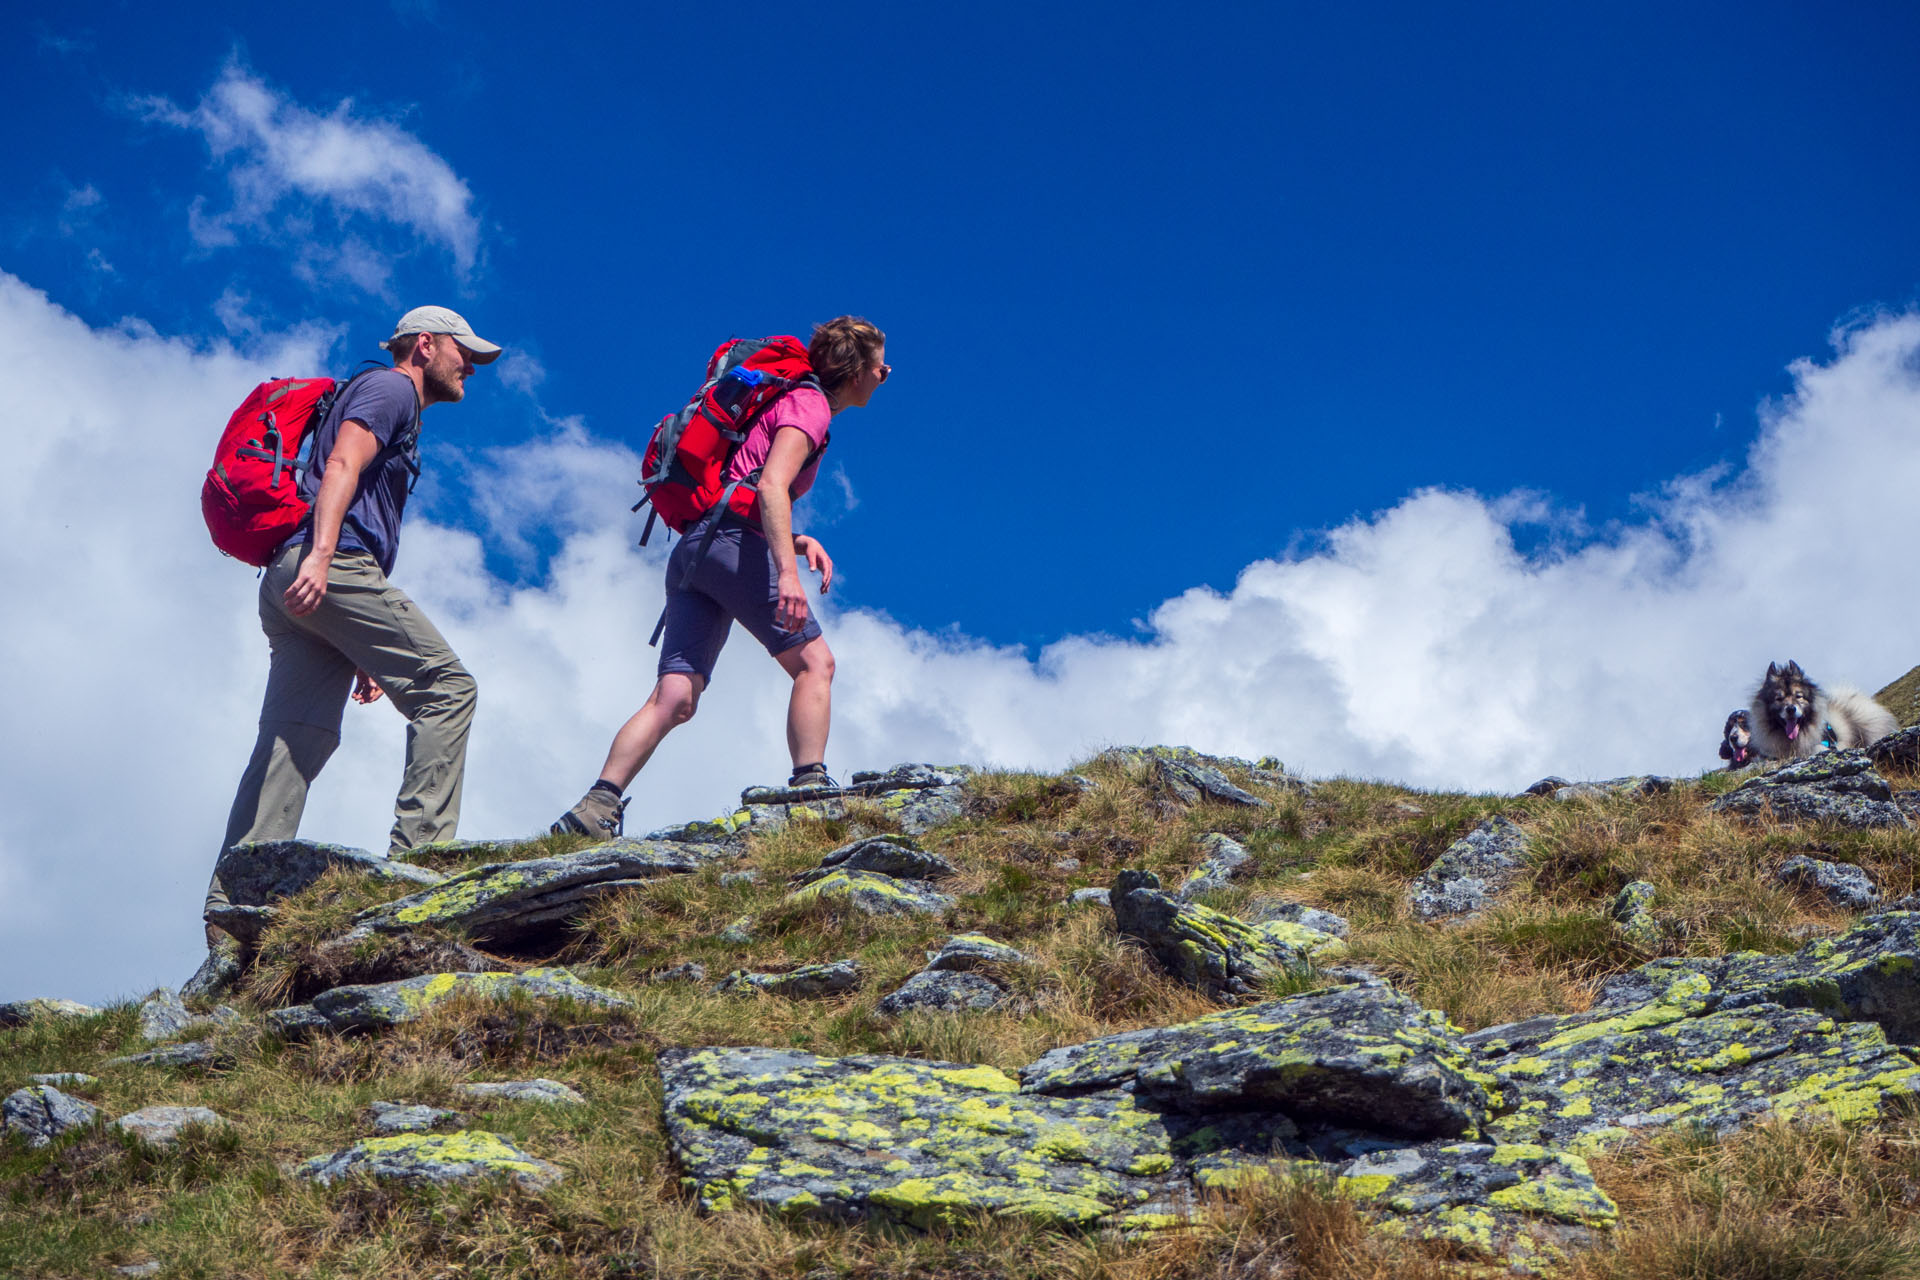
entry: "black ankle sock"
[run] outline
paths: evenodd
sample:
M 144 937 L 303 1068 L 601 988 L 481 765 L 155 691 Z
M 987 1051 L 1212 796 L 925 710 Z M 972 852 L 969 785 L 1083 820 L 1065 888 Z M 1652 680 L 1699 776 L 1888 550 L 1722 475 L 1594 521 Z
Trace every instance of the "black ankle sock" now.
M 803 765 L 795 767 L 790 778 L 790 782 L 809 774 L 815 773 L 826 774 L 824 762 L 817 762 L 812 764 Z
M 622 789 L 614 783 L 604 779 L 599 779 L 591 786 L 590 791 L 598 790 L 608 792 L 617 798 L 622 795 Z

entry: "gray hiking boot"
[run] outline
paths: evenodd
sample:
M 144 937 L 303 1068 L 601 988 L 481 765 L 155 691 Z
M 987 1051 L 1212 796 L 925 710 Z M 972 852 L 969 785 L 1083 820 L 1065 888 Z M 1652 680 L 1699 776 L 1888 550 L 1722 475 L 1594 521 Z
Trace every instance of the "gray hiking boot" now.
M 840 784 L 828 775 L 823 764 L 816 764 L 803 767 L 793 772 L 787 784 L 788 790 L 840 789 Z
M 624 811 L 628 802 L 627 798 L 597 787 L 588 791 L 573 807 L 550 827 L 552 834 L 574 834 L 586 836 L 596 843 L 611 840 L 623 834 Z

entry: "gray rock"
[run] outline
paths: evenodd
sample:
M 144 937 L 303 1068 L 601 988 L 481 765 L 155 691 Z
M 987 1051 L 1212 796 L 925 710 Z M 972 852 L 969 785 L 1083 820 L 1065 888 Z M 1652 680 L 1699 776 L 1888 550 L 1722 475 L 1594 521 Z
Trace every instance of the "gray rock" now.
M 225 1068 L 232 1065 L 232 1058 L 218 1051 L 209 1041 L 199 1040 L 170 1045 L 131 1055 L 110 1059 L 107 1065 L 121 1065 L 208 1069 Z
M 1553 795 L 1559 791 L 1572 785 L 1569 780 L 1550 774 L 1530 785 L 1520 794 L 1524 795 L 1541 797 Z
M 318 1031 L 331 1030 L 332 1024 L 310 1004 L 303 1004 L 270 1011 L 264 1018 L 269 1030 L 291 1041 L 304 1040 Z
M 1784 823 L 1818 822 L 1857 828 L 1906 828 L 1910 825 L 1884 778 L 1875 772 L 1865 750 L 1828 750 L 1751 779 L 1711 803 L 1712 811 L 1747 816 L 1769 815 Z
M 139 1278 L 154 1276 L 160 1274 L 163 1269 L 163 1264 L 158 1261 L 148 1261 L 139 1263 L 120 1265 L 113 1268 L 116 1273 L 125 1276 Z
M 1782 864 L 1776 873 L 1776 878 L 1784 885 L 1817 893 L 1836 905 L 1855 910 L 1866 910 L 1878 906 L 1881 894 L 1869 875 L 1859 866 L 1829 862 L 1804 856 L 1795 856 Z
M 244 948 L 256 947 L 262 934 L 277 920 L 279 913 L 274 906 L 253 906 L 228 903 L 206 908 L 203 914 L 206 922 L 226 933 Z
M 944 858 L 921 850 L 911 839 L 892 836 L 879 836 L 861 839 L 832 851 L 824 857 L 818 867 L 801 873 L 793 879 L 796 884 L 808 883 L 824 877 L 834 869 L 869 872 L 899 878 L 933 881 L 953 875 L 956 869 Z
M 1893 793 L 1893 802 L 1895 806 L 1910 823 L 1920 825 L 1920 790 L 1906 790 Z
M 717 936 L 718 940 L 730 946 L 741 947 L 750 945 L 754 940 L 753 928 L 754 922 L 752 916 L 742 916 L 729 924 Z
M 927 971 L 976 971 L 1000 966 L 1023 965 L 1031 963 L 1030 959 L 1017 949 L 980 934 L 965 934 L 950 937 L 937 952 L 928 953 Z
M 739 871 L 722 874 L 719 881 L 722 888 L 728 888 L 738 886 L 750 886 L 760 884 L 761 876 L 755 871 Z
M 1631 944 L 1644 950 L 1655 950 L 1663 940 L 1663 931 L 1651 911 L 1656 891 L 1652 883 L 1637 881 L 1624 886 L 1612 903 L 1611 914 L 1621 935 Z
M 259 907 L 296 894 L 318 881 L 326 872 L 341 867 L 376 879 L 423 885 L 435 884 L 445 878 L 438 873 L 344 846 L 297 839 L 236 845 L 222 853 L 216 864 L 216 872 L 231 904 Z
M 650 832 L 643 838 L 647 841 L 668 841 L 698 846 L 703 850 L 702 856 L 711 858 L 736 855 L 744 850 L 751 815 L 743 808 L 721 815 L 714 819 L 677 824 Z
M 190 1013 L 175 992 L 169 989 L 159 990 L 141 1005 L 138 1015 L 141 1037 L 150 1044 L 174 1038 L 204 1020 Z
M 1281 922 L 1298 925 L 1343 939 L 1349 937 L 1350 925 L 1346 919 L 1334 913 L 1270 895 L 1264 895 L 1251 900 L 1242 916 L 1251 924 Z
M 1521 1232 L 1545 1220 L 1547 1241 L 1560 1248 L 1597 1243 L 1594 1232 L 1614 1225 L 1618 1209 L 1596 1183 L 1585 1160 L 1580 1155 L 1527 1146 L 1461 1142 L 1430 1142 L 1419 1146 L 1371 1150 L 1338 1170 L 1343 1190 L 1367 1208 L 1392 1214 L 1397 1234 L 1513 1263 L 1513 1270 L 1531 1273 L 1541 1249 Z M 1532 1220 L 1513 1213 L 1514 1208 L 1527 1210 Z
M 1866 748 L 1869 759 L 1876 768 L 1910 771 L 1920 771 L 1920 726 L 1910 726 L 1899 730 L 1875 742 Z
M 1263 980 L 1289 972 L 1306 973 L 1317 959 L 1330 959 L 1345 953 L 1345 944 L 1331 935 L 1279 920 L 1256 925 L 1194 903 L 1184 903 L 1160 890 L 1158 878 L 1147 872 L 1122 871 L 1110 891 L 1116 926 L 1121 935 L 1138 939 L 1170 974 L 1220 1000 L 1253 994 Z
M 23 1000 L 0 1003 L 0 1028 L 18 1027 L 41 1018 L 52 1017 L 83 1017 L 100 1013 L 99 1009 L 70 1000 L 47 998 L 32 998 Z
M 34 1073 L 28 1077 L 34 1083 L 64 1089 L 83 1089 L 98 1083 L 97 1077 L 81 1072 Z
M 114 1122 L 118 1128 L 151 1145 L 164 1147 L 173 1145 L 188 1126 L 200 1126 L 208 1129 L 225 1127 L 228 1122 L 211 1109 L 195 1106 L 152 1106 L 121 1117 Z
M 296 975 L 283 998 L 296 1001 L 305 1000 L 332 986 L 379 984 L 440 973 L 457 972 L 481 973 L 501 970 L 503 961 L 431 929 L 420 932 L 382 932 L 361 924 L 312 948 L 311 959 Z
M 1212 1015 L 1179 1026 L 1124 1033 L 1050 1051 L 1020 1071 L 1024 1092 L 1071 1094 L 1132 1084 L 1138 1094 L 1191 1112 L 1271 1107 L 1296 1120 L 1361 1126 L 1373 1132 L 1416 1138 L 1450 1138 L 1477 1132 L 1493 1113 L 1483 1079 L 1460 1066 L 1466 1055 L 1458 1033 L 1443 1016 L 1389 990 L 1355 985 L 1331 988 Z
M 776 830 L 794 818 L 835 819 L 847 817 L 849 800 L 877 805 L 908 835 L 917 835 L 962 815 L 964 808 L 963 784 L 972 771 L 964 767 L 907 764 L 882 772 L 855 772 L 849 785 L 837 788 L 752 787 L 742 793 L 742 802 L 754 830 Z
M 1204 859 L 1201 865 L 1181 886 L 1177 895 L 1183 902 L 1200 895 L 1225 889 L 1236 876 L 1247 874 L 1252 869 L 1253 859 L 1241 844 L 1223 834 L 1211 833 L 1202 837 L 1200 842 Z
M 871 872 L 833 868 L 824 876 L 808 883 L 788 895 L 788 902 L 799 902 L 814 899 L 839 899 L 865 914 L 940 914 L 955 904 L 955 899 L 940 893 L 923 881 L 897 878 Z
M 339 987 L 316 996 L 311 1006 L 336 1031 L 373 1030 L 416 1020 L 434 1007 L 450 999 L 466 996 L 502 997 L 520 993 L 539 999 L 565 999 L 601 1008 L 627 1008 L 631 1002 L 613 992 L 581 982 L 564 968 L 545 968 L 516 973 L 499 972 L 438 974 L 383 984 Z
M 736 971 L 721 981 L 716 989 L 722 992 L 750 993 L 759 992 L 789 998 L 813 998 L 842 994 L 859 986 L 859 968 L 853 960 L 842 960 L 833 963 L 808 965 L 789 971 L 776 973 L 756 973 Z
M 707 972 L 705 967 L 697 962 L 688 962 L 649 974 L 648 981 L 653 983 L 670 982 L 682 982 L 701 983 L 707 980 Z
M 229 994 L 237 988 L 244 973 L 244 967 L 238 945 L 223 944 L 210 947 L 202 963 L 180 989 L 183 999 L 202 1000 L 213 1000 Z
M 1074 773 L 1065 775 L 1065 780 L 1077 791 L 1084 794 L 1097 790 L 1098 784 L 1083 774 Z
M 30 1148 L 44 1147 L 66 1131 L 95 1123 L 100 1115 L 99 1109 L 84 1101 L 69 1096 L 50 1084 L 37 1084 L 17 1091 L 0 1100 L 0 1130 L 22 1135 Z
M 1053 869 L 1065 873 L 1069 873 L 1079 870 L 1082 864 L 1078 858 L 1069 857 L 1057 860 L 1052 865 Z
M 509 1137 L 481 1130 L 463 1130 L 449 1134 L 407 1134 L 363 1140 L 343 1151 L 310 1159 L 295 1170 L 296 1176 L 325 1185 L 347 1178 L 364 1177 L 378 1180 L 441 1185 L 505 1176 L 532 1191 L 551 1186 L 565 1176 L 557 1166 L 528 1154 Z
M 964 1010 L 990 1010 L 1006 1002 L 1009 994 L 999 984 L 977 972 L 928 969 L 912 975 L 904 984 L 877 1003 L 876 1011 L 885 1016 L 895 1016 L 914 1011 L 954 1012 Z
M 1067 901 L 1068 905 L 1077 906 L 1095 905 L 1103 907 L 1111 906 L 1111 897 L 1109 888 L 1090 887 L 1073 890 Z
M 1568 801 L 1579 799 L 1600 799 L 1618 796 L 1631 796 L 1644 797 L 1671 791 L 1675 783 L 1673 778 L 1656 775 L 1633 775 L 1611 779 L 1564 784 L 1552 792 L 1555 800 Z
M 586 1099 L 570 1086 L 560 1082 L 543 1078 L 516 1081 L 460 1083 L 455 1086 L 455 1091 L 480 1101 L 501 1101 L 517 1103 L 538 1103 L 573 1106 L 585 1105 Z
M 1473 915 L 1485 909 L 1516 879 L 1523 867 L 1527 838 L 1517 824 L 1502 815 L 1488 819 L 1452 845 L 1413 881 L 1409 894 L 1415 916 L 1426 921 Z
M 1114 748 L 1102 753 L 1099 759 L 1116 761 L 1132 766 L 1145 766 L 1156 788 L 1179 804 L 1190 805 L 1208 801 L 1246 807 L 1266 807 L 1269 802 L 1242 789 L 1231 782 L 1220 767 L 1229 764 L 1247 769 L 1247 762 L 1207 756 L 1185 747 L 1126 748 Z
M 512 863 L 490 864 L 456 875 L 429 889 L 368 910 L 355 917 L 355 924 L 390 934 L 427 926 L 459 930 L 471 938 L 509 946 L 564 941 L 572 921 L 604 895 L 638 886 L 661 876 L 696 872 L 703 863 L 686 844 L 617 840 L 568 855 Z
M 408 1133 L 429 1132 L 443 1125 L 464 1123 L 463 1117 L 456 1112 L 423 1104 L 399 1104 L 382 1101 L 370 1103 L 371 1126 L 378 1134 L 385 1135 Z

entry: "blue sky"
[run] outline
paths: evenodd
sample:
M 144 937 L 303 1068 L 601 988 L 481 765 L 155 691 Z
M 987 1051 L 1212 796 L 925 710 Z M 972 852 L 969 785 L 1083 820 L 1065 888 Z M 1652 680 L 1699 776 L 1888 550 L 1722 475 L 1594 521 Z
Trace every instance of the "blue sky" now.
M 791 331 L 851 310 L 887 328 L 894 375 L 868 408 L 846 414 L 802 520 L 838 561 L 823 619 L 840 662 L 829 764 L 837 773 L 920 759 L 1055 770 L 1112 743 L 1171 742 L 1423 787 L 1514 790 L 1546 773 L 1586 777 L 1711 769 L 1722 721 L 1774 659 L 1872 691 L 1920 661 L 1907 548 L 1920 536 L 1920 234 L 1914 65 L 1920 14 L 1909 7 L 1667 6 L 1242 6 L 1187 13 L 1125 5 L 566 10 L 411 1 L 330 8 L 321 20 L 243 5 L 10 11 L 0 41 L 0 407 L 11 455 L 0 475 L 0 664 L 15 675 L 0 745 L 0 994 L 104 999 L 183 979 L 197 960 L 199 901 L 266 675 L 251 574 L 209 547 L 193 500 L 221 423 L 261 377 L 352 368 L 409 306 L 452 304 L 509 353 L 426 419 L 426 468 L 393 577 L 435 618 L 482 685 L 462 835 L 534 832 L 574 799 L 649 686 L 662 548 L 634 549 L 636 452 L 726 336 Z M 634 786 L 633 829 L 706 815 L 785 771 L 779 670 L 736 638 L 701 707 Z M 404 739 L 397 715 L 350 708 L 343 744 L 314 791 L 302 834 L 381 848 Z
M 1910 6 L 1626 5 L 1583 17 L 1536 5 L 1402 6 L 830 6 L 811 24 L 786 9 L 602 6 L 534 22 L 521 5 L 347 5 L 298 41 L 259 6 L 200 6 L 198 20 L 132 4 L 15 20 L 0 68 L 15 100 L 6 146 L 8 267 L 97 324 L 136 314 L 169 334 L 223 333 L 213 304 L 231 290 L 267 328 L 316 319 L 342 328 L 334 366 L 360 359 L 396 307 L 446 299 L 545 368 L 538 404 L 607 438 L 633 440 L 681 397 L 714 342 L 860 311 L 888 328 L 897 375 L 870 412 L 843 420 L 837 456 L 860 510 L 830 530 L 848 599 L 917 625 L 1036 646 L 1073 632 L 1127 630 L 1157 602 L 1200 581 L 1228 588 L 1240 567 L 1426 485 L 1541 490 L 1597 525 L 1630 514 L 1632 495 L 1745 449 L 1757 399 L 1786 389 L 1785 366 L 1856 308 L 1909 303 L 1920 268 L 1913 133 L 1920 17 Z M 471 194 L 471 260 L 405 226 L 284 199 L 230 247 L 196 245 L 188 214 L 215 218 L 233 203 L 204 136 L 151 119 L 154 97 L 188 112 L 234 68 L 311 111 L 394 123 L 444 160 Z M 400 252 L 382 288 L 296 278 L 287 222 L 312 216 L 314 236 Z M 439 429 L 463 444 L 508 443 L 527 434 L 527 404 L 484 387 Z

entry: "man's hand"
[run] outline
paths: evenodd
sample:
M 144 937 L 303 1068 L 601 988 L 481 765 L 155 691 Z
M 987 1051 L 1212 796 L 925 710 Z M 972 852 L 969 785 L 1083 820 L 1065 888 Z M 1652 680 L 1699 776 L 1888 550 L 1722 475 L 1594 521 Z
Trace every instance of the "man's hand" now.
M 356 669 L 352 697 L 355 702 L 364 705 L 373 703 L 382 697 L 383 691 L 373 680 L 365 670 Z
M 817 539 L 804 535 L 796 535 L 793 540 L 796 555 L 805 559 L 808 566 L 820 575 L 820 590 L 823 595 L 829 591 L 833 576 L 833 562 Z
M 326 595 L 327 587 L 327 573 L 331 558 L 309 553 L 302 562 L 293 581 L 282 595 L 288 614 L 297 617 L 305 616 L 315 611 Z

